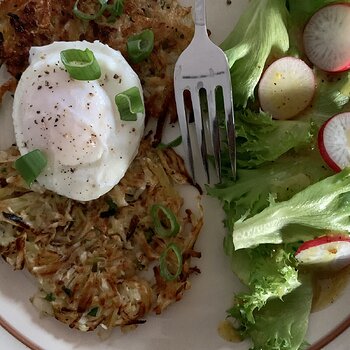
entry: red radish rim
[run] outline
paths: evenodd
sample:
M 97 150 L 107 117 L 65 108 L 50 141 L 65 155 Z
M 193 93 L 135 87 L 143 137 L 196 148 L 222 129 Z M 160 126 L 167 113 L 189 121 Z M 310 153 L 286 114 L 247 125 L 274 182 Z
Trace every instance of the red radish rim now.
M 279 60 L 286 59 L 291 59 L 299 61 L 301 61 L 304 63 L 312 70 L 312 68 L 302 59 L 297 57 L 291 56 L 282 56 L 284 57 L 279 57 L 275 59 L 266 67 L 265 68 L 262 73 L 258 84 L 257 87 L 258 98 L 260 106 L 262 109 L 260 100 L 261 100 L 259 87 L 260 83 L 266 72 L 271 66 L 272 65 Z M 294 118 L 298 116 L 302 113 L 307 109 L 309 108 L 313 101 L 316 93 L 317 83 L 316 78 L 314 73 L 313 76 L 314 86 L 313 93 L 307 106 L 296 114 L 291 117 L 285 119 L 284 120 L 293 119 Z M 273 117 L 273 119 L 277 119 L 279 118 Z M 270 114 L 272 113 L 267 112 Z
M 339 115 L 340 114 L 336 114 L 325 122 L 321 127 L 318 134 L 318 145 L 319 151 L 322 157 L 329 167 L 336 172 L 340 172 L 342 170 L 333 160 L 328 153 L 324 144 L 324 131 L 326 127 L 331 120 Z
M 346 71 L 350 69 L 350 62 L 346 63 L 345 66 L 339 68 L 334 70 L 328 70 L 320 68 L 310 60 L 306 53 L 305 46 L 306 48 L 304 35 L 302 34 L 302 45 L 303 51 L 305 54 L 309 62 L 314 66 L 320 69 L 325 72 L 330 73 L 340 73 Z M 350 7 L 350 3 L 344 2 L 341 2 L 337 3 L 331 3 L 324 6 L 315 11 L 308 19 L 304 27 L 302 32 L 303 34 L 307 25 L 313 16 L 319 11 L 325 8 L 333 6 L 338 6 L 338 5 Z
M 325 244 L 335 242 L 350 242 L 350 236 L 349 236 L 342 234 L 338 234 L 334 235 L 327 235 L 323 236 L 313 239 L 307 241 L 301 244 L 295 254 L 295 256 L 297 255 L 301 252 L 310 248 L 316 247 Z
M 333 71 L 329 71 L 329 73 L 339 73 L 344 72 L 350 69 L 350 61 L 349 63 L 345 65 L 346 66 L 339 68 L 338 70 L 331 72 Z M 349 5 L 350 7 L 350 4 Z

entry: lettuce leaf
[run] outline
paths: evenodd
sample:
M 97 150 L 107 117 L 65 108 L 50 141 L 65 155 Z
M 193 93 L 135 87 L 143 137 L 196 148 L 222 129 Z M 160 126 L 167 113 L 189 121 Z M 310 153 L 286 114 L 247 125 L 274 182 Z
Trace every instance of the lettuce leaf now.
M 245 319 L 248 323 L 255 323 L 254 311 L 259 310 L 266 305 L 267 301 L 274 298 L 282 298 L 296 288 L 300 286 L 298 279 L 298 273 L 295 267 L 296 264 L 291 253 L 287 253 L 285 249 L 262 245 L 254 249 L 246 249 L 233 252 L 231 256 L 233 269 L 242 280 L 242 271 L 249 271 L 245 277 L 247 284 L 250 289 L 250 293 L 237 294 L 235 298 L 235 306 L 231 310 L 231 314 L 241 313 L 240 317 Z M 249 270 L 246 269 L 249 265 Z
M 304 112 L 303 120 L 311 119 L 316 125 L 320 126 L 327 120 L 334 115 L 343 111 L 346 109 L 350 110 L 350 72 L 345 72 L 331 75 L 317 70 L 317 88 L 315 94 L 314 100 L 310 109 Z
M 275 299 L 271 301 L 255 315 L 255 325 L 250 325 L 246 332 L 250 337 L 254 344 L 253 350 L 297 350 L 305 348 L 304 339 L 307 331 L 312 302 L 313 293 L 310 279 L 306 277 L 300 286 L 282 299 Z
M 330 74 L 314 68 L 316 80 L 316 87 L 315 96 L 311 106 L 302 114 L 304 119 L 308 118 L 313 120 L 319 126 L 332 116 L 340 112 L 345 108 L 350 109 L 350 72 L 345 72 L 334 74 Z M 336 0 L 315 0 L 311 1 L 299 0 L 288 0 L 289 17 L 288 28 L 290 36 L 290 44 L 291 48 L 289 54 L 293 52 L 300 57 L 307 60 L 303 52 L 302 33 L 308 19 L 319 9 L 327 5 L 340 2 Z M 350 0 L 346 0 L 342 2 L 350 3 Z
M 288 29 L 290 36 L 290 49 L 288 54 L 300 56 L 300 53 L 303 57 L 303 51 L 302 34 L 305 26 L 310 17 L 318 10 L 323 7 L 330 4 L 335 3 L 339 3 L 339 0 L 314 0 L 310 1 L 300 0 L 287 0 L 287 7 L 289 12 L 288 21 Z M 350 0 L 345 0 L 341 2 L 350 2 Z
M 233 242 L 236 249 L 248 248 L 259 244 L 270 243 L 278 244 L 284 241 L 297 241 L 304 238 L 308 227 L 315 228 L 320 230 L 343 231 L 350 231 L 350 168 L 347 168 L 337 174 L 329 177 L 310 186 L 294 195 L 291 199 L 276 203 L 271 197 L 269 207 L 252 217 L 247 219 L 243 218 L 234 223 L 232 235 Z M 283 229 L 291 225 L 298 225 L 299 230 L 291 230 L 286 238 Z
M 266 113 L 236 108 L 249 106 L 257 109 L 257 105 L 250 103 L 254 98 L 254 93 L 265 66 L 274 59 L 286 54 L 305 58 L 302 45 L 302 32 L 307 19 L 318 9 L 336 0 L 251 0 L 248 8 L 222 46 L 228 57 L 232 80 L 236 119 L 238 175 L 236 183 L 230 177 L 230 166 L 225 151 L 222 156 L 224 182 L 212 188 L 207 187 L 208 194 L 221 200 L 226 214 L 226 225 L 228 232 L 224 244 L 225 251 L 231 260 L 232 269 L 246 286 L 247 291 L 236 296 L 234 305 L 229 311 L 229 315 L 237 320 L 242 336 L 253 340 L 253 350 L 300 350 L 306 347 L 304 340 L 307 329 L 313 294 L 309 276 L 299 271 L 293 252 L 299 242 L 324 234 L 324 230 L 350 230 L 350 168 L 332 177 L 333 172 L 325 166 L 314 143 L 314 137 L 322 123 L 334 114 L 350 109 L 350 73 L 326 74 L 314 68 L 316 79 L 316 91 L 312 103 L 297 119 L 289 121 L 274 121 Z
M 237 178 L 236 182 L 227 181 L 214 187 L 207 187 L 207 193 L 211 196 L 218 198 L 222 202 L 226 217 L 225 223 L 230 233 L 233 231 L 234 223 L 243 216 L 248 217 L 252 216 L 258 213 L 268 206 L 270 196 L 272 196 L 278 201 L 284 201 L 289 199 L 295 194 L 310 185 L 332 174 L 332 171 L 325 167 L 323 161 L 319 155 L 317 150 L 313 151 L 305 152 L 302 156 L 290 155 L 279 159 L 275 162 L 263 166 L 257 169 L 238 169 Z
M 334 3 L 339 3 L 339 0 L 314 0 L 310 1 L 300 0 L 287 0 L 288 9 L 290 14 L 290 22 L 297 26 L 299 28 L 303 29 L 306 22 L 316 11 L 325 6 Z M 350 2 L 350 0 L 342 0 L 343 3 Z
M 313 295 L 311 283 L 309 279 L 305 278 L 300 286 L 282 299 L 274 299 L 268 302 L 267 305 L 260 310 L 255 315 L 255 324 L 245 324 L 245 330 L 242 334 L 250 337 L 254 345 L 251 350 L 297 350 L 305 348 L 304 338 L 307 331 Z
M 240 18 L 232 33 L 228 36 L 221 46 L 228 58 L 232 80 L 234 100 L 235 105 L 246 107 L 247 100 L 254 97 L 254 90 L 259 80 L 268 57 L 272 51 L 279 55 L 286 52 L 289 47 L 289 39 L 286 24 L 288 14 L 284 0 L 252 0 L 248 8 Z
M 294 257 L 292 248 L 287 246 L 261 245 L 255 248 L 234 251 L 231 240 L 225 240 L 225 250 L 231 256 L 232 269 L 249 289 L 249 292 L 236 295 L 234 305 L 227 313 L 239 323 L 238 329 L 243 337 L 250 337 L 254 345 L 253 349 L 275 350 L 280 349 L 299 349 L 302 345 L 307 328 L 312 298 L 312 289 L 310 283 L 309 276 L 301 276 L 301 282 L 298 278 L 297 263 Z M 280 316 L 283 309 L 283 317 Z
M 295 120 L 291 120 L 277 121 L 272 119 L 271 116 L 264 112 L 256 113 L 247 109 L 244 111 L 238 111 L 235 115 L 237 139 L 237 163 L 240 168 L 250 168 L 260 166 L 264 163 L 274 161 L 290 150 L 305 147 L 313 142 L 313 134 L 317 132 L 311 121 Z

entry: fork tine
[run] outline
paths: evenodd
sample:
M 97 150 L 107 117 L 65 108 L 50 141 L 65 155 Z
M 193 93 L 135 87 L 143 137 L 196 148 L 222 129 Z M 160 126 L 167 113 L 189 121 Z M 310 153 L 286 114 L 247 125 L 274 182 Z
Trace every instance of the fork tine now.
M 174 74 L 175 97 L 182 93 L 184 89 L 191 91 L 191 95 L 195 119 L 196 135 L 201 152 L 203 164 L 207 174 L 208 181 L 210 184 L 210 175 L 207 154 L 213 151 L 216 171 L 220 182 L 222 181 L 221 156 L 221 131 L 219 127 L 220 116 L 218 116 L 215 91 L 217 87 L 222 87 L 225 113 L 225 122 L 227 134 L 229 158 L 231 163 L 232 172 L 234 179 L 236 176 L 236 154 L 235 131 L 233 105 L 231 91 L 230 73 L 226 56 L 222 50 L 209 39 L 206 28 L 205 0 L 195 0 L 195 32 L 192 40 L 188 47 L 181 54 L 176 62 Z M 192 149 L 188 128 L 188 119 L 184 116 L 183 107 L 182 105 L 178 114 L 181 128 L 184 140 L 184 144 L 189 157 L 193 178 L 195 177 L 194 170 L 193 153 L 197 149 Z M 200 100 L 199 89 L 203 88 L 207 91 L 208 114 L 203 115 L 200 106 Z
M 220 135 L 219 130 L 218 119 L 216 111 L 215 89 L 207 89 L 208 112 L 209 120 L 210 140 L 214 154 L 214 160 L 216 172 L 219 180 L 221 183 L 221 164 L 220 141 Z
M 208 183 L 210 183 L 210 179 L 208 162 L 207 149 L 206 144 L 205 133 L 203 125 L 202 114 L 201 108 L 200 101 L 199 89 L 197 87 L 191 90 L 191 97 L 194 115 L 195 123 L 196 134 L 199 147 L 201 151 L 202 161 L 206 172 Z
M 228 151 L 230 160 L 233 179 L 236 180 L 236 171 L 237 173 L 236 164 L 236 138 L 234 118 L 233 101 L 231 90 L 231 85 L 230 78 L 228 75 L 228 81 L 222 86 L 224 102 L 226 127 L 228 144 Z
M 190 172 L 190 176 L 191 176 L 194 182 L 196 182 L 195 178 L 195 174 L 193 157 L 191 141 L 188 126 L 188 113 L 186 113 L 184 102 L 184 98 L 183 94 L 184 92 L 182 89 L 182 93 L 178 92 L 180 93 L 175 94 L 176 104 L 179 124 L 182 137 L 182 143 L 184 147 L 184 151 L 187 156 L 188 164 L 189 162 L 189 167 L 187 166 Z

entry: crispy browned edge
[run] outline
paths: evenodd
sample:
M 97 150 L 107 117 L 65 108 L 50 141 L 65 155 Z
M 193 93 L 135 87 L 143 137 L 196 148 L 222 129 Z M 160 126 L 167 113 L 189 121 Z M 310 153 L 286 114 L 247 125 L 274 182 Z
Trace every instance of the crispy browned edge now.
M 350 313 L 347 318 L 339 324 L 332 330 L 313 344 L 307 350 L 321 350 L 328 345 L 350 327 Z M 25 336 L 12 326 L 4 319 L 0 315 L 0 325 L 8 332 L 19 341 L 30 349 L 33 350 L 45 350 L 39 346 Z

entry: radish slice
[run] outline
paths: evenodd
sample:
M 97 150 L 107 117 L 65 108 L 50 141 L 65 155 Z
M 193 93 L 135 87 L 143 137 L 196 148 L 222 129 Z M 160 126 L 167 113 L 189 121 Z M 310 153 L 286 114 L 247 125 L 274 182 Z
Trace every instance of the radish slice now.
M 311 62 L 321 69 L 330 72 L 337 72 L 346 70 L 350 68 L 350 4 L 346 3 L 339 3 L 326 6 L 317 11 L 310 19 L 304 30 L 303 37 L 305 53 Z
M 325 161 L 334 171 L 338 172 L 350 165 L 350 112 L 345 112 L 334 116 L 323 124 L 318 134 L 318 146 L 321 155 Z
M 306 242 L 301 245 L 295 254 L 296 259 L 302 264 L 307 265 L 328 265 L 328 267 L 334 269 L 334 268 L 339 269 L 344 267 L 350 264 L 350 237 L 342 235 L 335 235 L 333 236 L 323 236 Z
M 299 59 L 292 57 L 284 57 L 273 62 L 265 71 L 259 83 L 258 92 L 261 108 L 266 112 L 270 113 L 275 119 L 287 119 L 295 116 L 305 109 L 310 103 L 314 95 L 315 89 L 315 78 L 312 70 L 306 63 Z

